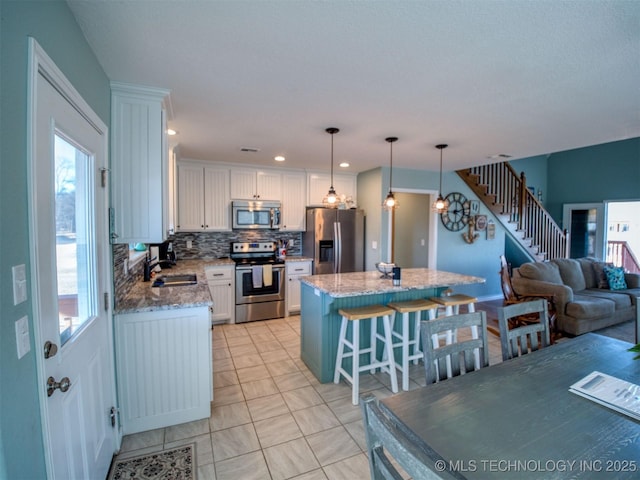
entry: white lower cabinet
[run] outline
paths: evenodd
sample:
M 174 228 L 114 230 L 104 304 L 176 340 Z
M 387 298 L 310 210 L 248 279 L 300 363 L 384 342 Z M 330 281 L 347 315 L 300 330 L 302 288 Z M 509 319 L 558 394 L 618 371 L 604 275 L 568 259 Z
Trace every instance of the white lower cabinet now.
M 194 307 L 115 315 L 117 381 L 121 423 L 124 435 L 188 422 L 209 417 L 212 398 L 212 350 L 209 311 L 208 307 Z
M 301 294 L 300 277 L 311 275 L 311 261 L 291 261 L 286 263 L 286 273 L 287 277 L 286 290 L 286 306 L 287 314 L 298 313 L 300 312 L 301 304 Z
M 235 323 L 235 267 L 231 265 L 223 266 L 211 266 L 205 267 L 205 271 L 209 288 L 213 302 L 211 318 L 211 323 Z

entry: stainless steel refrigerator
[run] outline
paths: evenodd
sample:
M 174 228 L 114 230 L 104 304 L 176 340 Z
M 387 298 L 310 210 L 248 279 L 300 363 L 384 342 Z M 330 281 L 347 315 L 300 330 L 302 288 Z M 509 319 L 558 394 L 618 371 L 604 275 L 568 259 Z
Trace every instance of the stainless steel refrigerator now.
M 302 251 L 303 255 L 313 258 L 313 274 L 344 273 L 364 270 L 364 228 L 365 216 L 363 210 L 351 209 L 342 210 L 338 209 L 308 207 L 306 211 L 306 230 L 303 234 L 303 240 Z

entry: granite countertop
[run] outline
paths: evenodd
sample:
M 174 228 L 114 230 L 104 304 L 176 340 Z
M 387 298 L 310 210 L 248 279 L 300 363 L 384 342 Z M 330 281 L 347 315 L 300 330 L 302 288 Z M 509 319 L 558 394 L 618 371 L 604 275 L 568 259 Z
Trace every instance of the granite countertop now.
M 294 262 L 313 261 L 313 258 L 309 257 L 299 256 L 291 256 L 287 255 L 285 258 L 285 263 L 292 262 Z
M 459 274 L 431 269 L 421 268 L 409 268 L 401 270 L 401 286 L 393 286 L 392 279 L 382 279 L 379 271 L 356 272 L 339 274 L 330 274 L 306 276 L 301 278 L 302 282 L 333 297 L 345 297 L 393 292 L 398 292 L 419 289 L 439 288 L 469 284 L 486 283 L 484 278 Z
M 116 307 L 114 314 L 134 313 L 183 308 L 210 306 L 212 301 L 205 272 L 205 267 L 232 265 L 236 265 L 231 259 L 202 259 L 200 260 L 178 260 L 175 266 L 171 268 L 166 268 L 156 275 L 169 275 L 195 273 L 197 278 L 197 284 L 193 285 L 170 287 L 152 287 L 153 279 L 149 282 L 139 281 L 135 284 L 130 292 Z

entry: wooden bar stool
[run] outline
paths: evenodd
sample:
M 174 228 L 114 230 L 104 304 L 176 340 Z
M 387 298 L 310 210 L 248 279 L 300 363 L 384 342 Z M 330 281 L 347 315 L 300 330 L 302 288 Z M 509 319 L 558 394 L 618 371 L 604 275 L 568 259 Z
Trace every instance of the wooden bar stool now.
M 475 312 L 475 303 L 478 301 L 477 298 L 461 294 L 455 294 L 450 296 L 440 297 L 430 297 L 432 301 L 437 303 L 445 308 L 445 316 L 458 315 L 460 306 L 463 305 L 467 305 L 468 311 L 470 313 Z
M 396 366 L 402 373 L 402 389 L 406 391 L 409 387 L 409 362 L 412 361 L 415 365 L 422 358 L 423 354 L 420 348 L 420 327 L 421 315 L 423 311 L 427 311 L 429 320 L 435 319 L 438 304 L 432 301 L 424 299 L 418 299 L 414 300 L 389 303 L 387 306 L 391 308 L 396 312 L 402 315 L 402 324 L 399 332 L 394 329 L 395 315 L 391 325 L 392 331 L 392 337 L 400 341 L 393 344 L 393 349 L 401 348 L 401 363 L 396 362 Z M 411 331 L 409 323 L 411 313 L 415 313 L 414 323 L 414 327 Z
M 342 317 L 334 376 L 334 383 L 338 383 L 342 374 L 352 385 L 352 405 L 358 405 L 359 383 L 359 373 L 365 370 L 370 370 L 372 374 L 379 368 L 389 373 L 391 380 L 392 392 L 397 394 L 398 390 L 396 371 L 393 356 L 393 342 L 391 332 L 391 316 L 396 312 L 392 309 L 379 304 L 361 307 L 338 310 Z M 370 320 L 370 345 L 365 348 L 360 348 L 360 322 Z M 383 342 L 386 353 L 383 357 L 382 361 L 378 361 L 376 355 L 376 344 L 379 339 Z M 351 373 L 342 367 L 343 359 L 352 357 L 352 364 Z M 377 317 L 382 317 L 384 335 L 379 334 L 377 330 Z M 369 364 L 360 365 L 360 355 L 370 353 Z M 347 330 L 348 322 L 351 322 L 352 330 L 351 342 L 347 337 Z M 345 347 L 351 350 L 345 353 Z
M 466 305 L 468 313 L 472 313 L 475 312 L 475 304 L 478 300 L 474 297 L 462 294 L 454 294 L 449 296 L 437 297 L 431 297 L 431 300 L 445 308 L 445 316 L 458 315 L 461 305 Z M 448 331 L 445 335 L 445 344 L 448 345 L 457 341 L 457 331 Z M 478 333 L 477 326 L 472 326 L 471 329 L 472 338 L 477 339 L 478 337 Z M 480 363 L 479 350 L 475 351 L 476 368 L 479 368 Z M 434 347 L 436 347 L 437 340 L 434 338 Z M 449 361 L 447 361 L 447 367 L 449 370 L 450 366 Z

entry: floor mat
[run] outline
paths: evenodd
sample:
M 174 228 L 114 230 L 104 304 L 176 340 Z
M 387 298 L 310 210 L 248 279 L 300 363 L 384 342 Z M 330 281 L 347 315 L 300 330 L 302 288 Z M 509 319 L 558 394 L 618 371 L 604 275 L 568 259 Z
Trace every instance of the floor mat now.
M 177 448 L 143 455 L 135 457 L 131 457 L 120 460 L 116 459 L 113 464 L 108 480 L 138 479 L 169 480 L 196 480 L 195 449 L 195 443 Z

